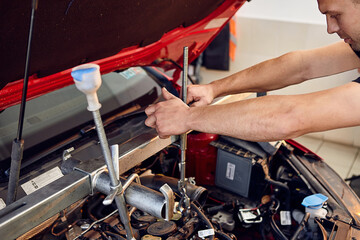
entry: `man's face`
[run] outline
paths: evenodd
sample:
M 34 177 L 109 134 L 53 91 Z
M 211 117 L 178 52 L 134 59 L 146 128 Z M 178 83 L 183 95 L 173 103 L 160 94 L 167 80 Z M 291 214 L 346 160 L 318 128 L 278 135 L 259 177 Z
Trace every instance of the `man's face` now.
M 317 0 L 320 12 L 326 15 L 327 25 L 327 30 L 329 34 L 336 33 L 347 43 L 355 50 L 360 51 L 360 3 L 354 3 L 353 0 Z

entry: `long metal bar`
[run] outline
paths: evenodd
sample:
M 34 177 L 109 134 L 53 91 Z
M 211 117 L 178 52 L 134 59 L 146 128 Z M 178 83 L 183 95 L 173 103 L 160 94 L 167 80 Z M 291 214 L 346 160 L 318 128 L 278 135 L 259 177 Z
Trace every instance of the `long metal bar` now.
M 187 80 L 188 68 L 188 47 L 184 47 L 183 52 L 183 65 L 182 84 L 182 99 L 186 104 L 187 96 L 187 86 L 188 78 Z M 180 180 L 182 183 L 182 187 L 184 187 L 185 179 L 186 152 L 187 146 L 187 134 L 186 133 L 182 134 L 181 134 L 180 138 L 181 154 L 181 165 L 180 172 L 181 176 Z
M 25 67 L 24 79 L 22 95 L 19 117 L 18 126 L 17 137 L 13 141 L 12 146 L 11 159 L 11 163 L 9 179 L 8 186 L 8 192 L 6 202 L 8 204 L 10 204 L 16 200 L 17 189 L 18 185 L 20 171 L 23 154 L 24 142 L 22 138 L 23 125 L 25 112 L 27 91 L 28 87 L 29 69 L 30 64 L 31 46 L 33 30 L 36 8 L 37 10 L 38 0 L 32 0 L 32 6 L 30 24 L 27 47 Z
M 186 209 L 190 209 L 190 202 L 188 196 L 186 195 L 185 180 L 186 182 L 185 176 L 186 176 L 185 172 L 186 168 L 186 160 L 187 138 L 187 133 L 183 133 L 185 134 L 181 134 L 180 139 L 181 157 L 180 168 L 179 166 L 180 171 L 179 190 L 182 196 L 181 200 L 181 204 L 183 204 L 185 208 Z M 188 77 L 187 79 L 188 71 L 188 47 L 184 47 L 183 52 L 183 64 L 182 85 L 182 99 L 185 103 L 186 105 L 187 97 L 187 87 Z
M 102 122 L 101 117 L 99 110 L 94 110 L 96 111 L 92 111 L 97 131 L 105 161 L 108 168 L 110 179 L 111 184 L 113 188 L 118 188 L 119 193 L 122 192 L 122 185 L 120 181 L 118 181 L 112 159 L 106 136 Z M 120 217 L 126 231 L 127 239 L 131 240 L 134 239 L 134 235 L 132 229 L 130 225 L 130 218 L 127 211 L 125 199 L 123 194 L 116 194 L 114 199 L 118 208 Z

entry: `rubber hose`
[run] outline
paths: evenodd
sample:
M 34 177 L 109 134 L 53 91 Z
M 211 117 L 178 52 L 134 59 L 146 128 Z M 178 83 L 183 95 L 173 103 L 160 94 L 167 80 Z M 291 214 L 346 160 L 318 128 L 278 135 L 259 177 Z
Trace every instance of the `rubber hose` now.
M 198 215 L 201 219 L 202 220 L 203 220 L 206 225 L 208 229 L 213 229 L 215 233 L 215 230 L 211 222 L 210 221 L 201 210 L 201 209 L 197 207 L 194 203 L 191 203 L 191 209 L 198 213 Z M 212 236 L 209 236 L 209 240 L 213 240 L 214 239 L 214 235 L 210 235 Z

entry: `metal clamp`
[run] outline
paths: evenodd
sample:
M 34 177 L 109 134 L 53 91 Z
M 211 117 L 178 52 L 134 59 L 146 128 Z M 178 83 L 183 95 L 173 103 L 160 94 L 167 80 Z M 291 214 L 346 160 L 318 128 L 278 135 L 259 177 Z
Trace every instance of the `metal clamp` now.
M 168 184 L 165 183 L 160 189 L 160 190 L 163 194 L 165 198 L 166 214 L 165 212 L 166 217 L 165 219 L 166 221 L 170 221 L 172 219 L 174 210 L 174 196 L 173 192 L 171 188 Z
M 125 191 L 134 180 L 137 182 L 135 183 L 141 184 L 140 180 L 140 176 L 139 178 L 138 174 L 135 174 L 135 173 L 131 175 L 130 176 L 126 181 L 123 186 L 123 188 L 121 192 L 120 193 L 120 194 L 124 194 Z
M 111 205 L 114 200 L 117 194 L 118 195 L 123 195 L 125 191 L 130 185 L 134 180 L 138 183 L 140 184 L 140 179 L 138 175 L 139 174 L 132 174 L 126 181 L 124 185 L 123 186 L 120 180 L 119 183 L 119 184 L 115 186 L 110 186 L 110 192 L 107 196 L 103 201 L 103 204 L 106 205 Z
M 84 174 L 89 176 L 90 187 L 91 191 L 90 195 L 93 196 L 94 192 L 94 187 L 93 180 L 94 182 L 92 174 L 89 173 L 83 170 L 76 167 L 74 167 L 73 170 L 78 171 Z
M 103 205 L 111 205 L 117 195 L 118 195 L 119 189 L 121 186 L 121 182 L 118 182 L 120 183 L 116 186 L 110 186 L 110 192 L 103 201 Z
M 62 156 L 62 160 L 65 161 L 71 158 L 71 152 L 75 150 L 74 147 L 70 147 L 69 149 L 64 150 Z
M 180 212 L 184 212 L 185 209 L 185 213 L 189 211 L 190 209 L 190 199 L 187 195 L 186 192 L 185 183 L 183 187 L 179 187 L 179 188 L 181 194 L 181 198 L 179 202 L 178 209 Z M 180 186 L 180 183 L 179 184 Z

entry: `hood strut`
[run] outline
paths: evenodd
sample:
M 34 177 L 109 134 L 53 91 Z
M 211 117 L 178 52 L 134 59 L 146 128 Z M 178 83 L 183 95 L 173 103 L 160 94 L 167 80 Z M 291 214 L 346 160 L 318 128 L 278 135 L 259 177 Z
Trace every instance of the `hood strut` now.
M 8 205 L 16 200 L 16 196 L 21 166 L 21 162 L 23 154 L 24 145 L 24 141 L 22 138 L 22 134 L 24 118 L 26 102 L 27 91 L 28 85 L 30 57 L 31 51 L 31 44 L 33 29 L 35 14 L 38 4 L 38 0 L 32 0 L 32 6 L 29 32 L 27 49 L 26 56 L 25 68 L 23 88 L 22 97 L 20 108 L 18 127 L 17 138 L 13 140 L 12 146 L 11 159 L 11 163 L 9 176 L 8 189 L 6 204 Z

